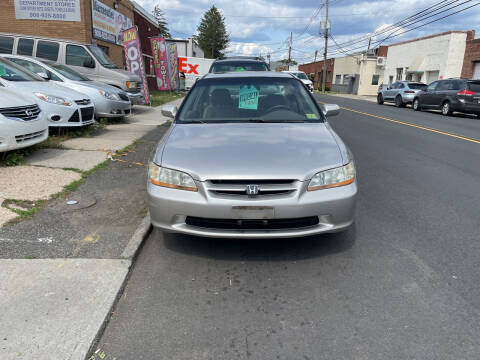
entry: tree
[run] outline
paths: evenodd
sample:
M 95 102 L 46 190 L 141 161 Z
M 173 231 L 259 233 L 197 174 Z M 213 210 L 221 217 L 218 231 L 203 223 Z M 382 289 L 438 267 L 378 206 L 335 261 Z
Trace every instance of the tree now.
M 198 33 L 197 40 L 204 53 L 207 58 L 220 58 L 224 56 L 223 50 L 226 49 L 230 40 L 226 30 L 225 19 L 214 5 L 212 6 L 204 15 L 197 29 Z
M 279 60 L 279 62 L 284 64 L 287 65 L 298 65 L 298 62 L 292 59 L 289 62 L 288 59 L 281 59 L 283 60 Z
M 160 7 L 159 5 L 156 5 L 153 10 L 153 15 L 156 20 L 158 24 L 159 36 L 161 36 L 165 38 L 171 38 L 171 35 L 169 31 L 167 22 L 163 11 Z

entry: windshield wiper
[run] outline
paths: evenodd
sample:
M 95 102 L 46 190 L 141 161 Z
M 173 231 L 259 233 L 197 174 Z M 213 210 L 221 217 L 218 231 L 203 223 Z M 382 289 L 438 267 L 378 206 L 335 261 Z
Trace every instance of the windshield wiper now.
M 248 122 L 257 123 L 302 123 L 306 121 L 301 120 L 267 120 L 259 118 L 251 118 L 253 119 L 249 119 L 245 120 Z

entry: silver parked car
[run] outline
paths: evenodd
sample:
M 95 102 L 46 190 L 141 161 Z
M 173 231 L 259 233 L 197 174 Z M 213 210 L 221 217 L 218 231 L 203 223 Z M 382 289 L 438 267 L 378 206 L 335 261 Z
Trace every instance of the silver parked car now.
M 346 230 L 353 222 L 357 187 L 353 157 L 347 147 L 329 125 L 325 117 L 336 115 L 339 111 L 338 105 L 324 105 L 323 111 L 300 81 L 289 74 L 274 72 L 236 72 L 220 74 L 208 74 L 195 84 L 178 111 L 175 106 L 164 106 L 161 113 L 174 119 L 172 126 L 159 143 L 149 166 L 148 199 L 152 225 L 165 231 L 212 237 L 235 238 L 272 238 L 293 237 Z
M 418 82 L 404 81 L 398 81 L 387 87 L 383 86 L 379 90 L 377 96 L 377 103 L 382 104 L 385 102 L 392 102 L 398 107 L 403 107 L 407 104 L 411 104 L 417 93 L 421 91 L 426 89 L 427 85 L 423 83 Z
M 88 95 L 94 104 L 96 118 L 109 117 L 107 118 L 130 116 L 131 108 L 131 103 L 129 97 L 123 90 L 110 86 L 106 84 L 93 81 L 65 65 L 55 63 L 49 60 L 41 60 L 25 56 L 11 55 L 0 55 L 3 57 L 19 65 L 49 81 L 53 81 L 60 85 Z

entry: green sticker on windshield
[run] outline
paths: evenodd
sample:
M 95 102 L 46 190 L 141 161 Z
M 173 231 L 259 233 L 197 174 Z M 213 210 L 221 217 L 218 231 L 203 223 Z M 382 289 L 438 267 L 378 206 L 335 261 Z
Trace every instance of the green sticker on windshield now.
M 241 67 L 236 67 L 235 71 L 245 71 L 245 68 Z
M 312 114 L 308 113 L 306 114 L 305 114 L 308 119 L 318 119 L 318 116 L 316 114 Z
M 241 109 L 248 109 L 257 110 L 258 106 L 259 93 L 255 86 L 251 85 L 252 86 L 243 85 L 245 86 L 242 86 L 239 92 L 239 103 L 238 108 Z
M 0 76 L 2 76 L 2 77 L 6 75 L 6 70 L 4 65 L 2 64 L 0 64 Z

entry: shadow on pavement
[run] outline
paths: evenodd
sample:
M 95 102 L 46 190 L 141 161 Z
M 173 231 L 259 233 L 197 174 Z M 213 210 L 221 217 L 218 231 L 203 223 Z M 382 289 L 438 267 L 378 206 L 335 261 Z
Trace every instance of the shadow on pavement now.
M 326 256 L 346 251 L 353 247 L 356 236 L 355 223 L 351 228 L 344 232 L 340 233 L 328 234 L 306 237 L 286 239 L 230 239 L 206 238 L 167 233 L 163 233 L 159 230 L 155 229 L 152 237 L 163 242 L 166 248 L 172 251 L 185 254 L 219 260 L 248 261 L 274 261 L 299 260 Z

